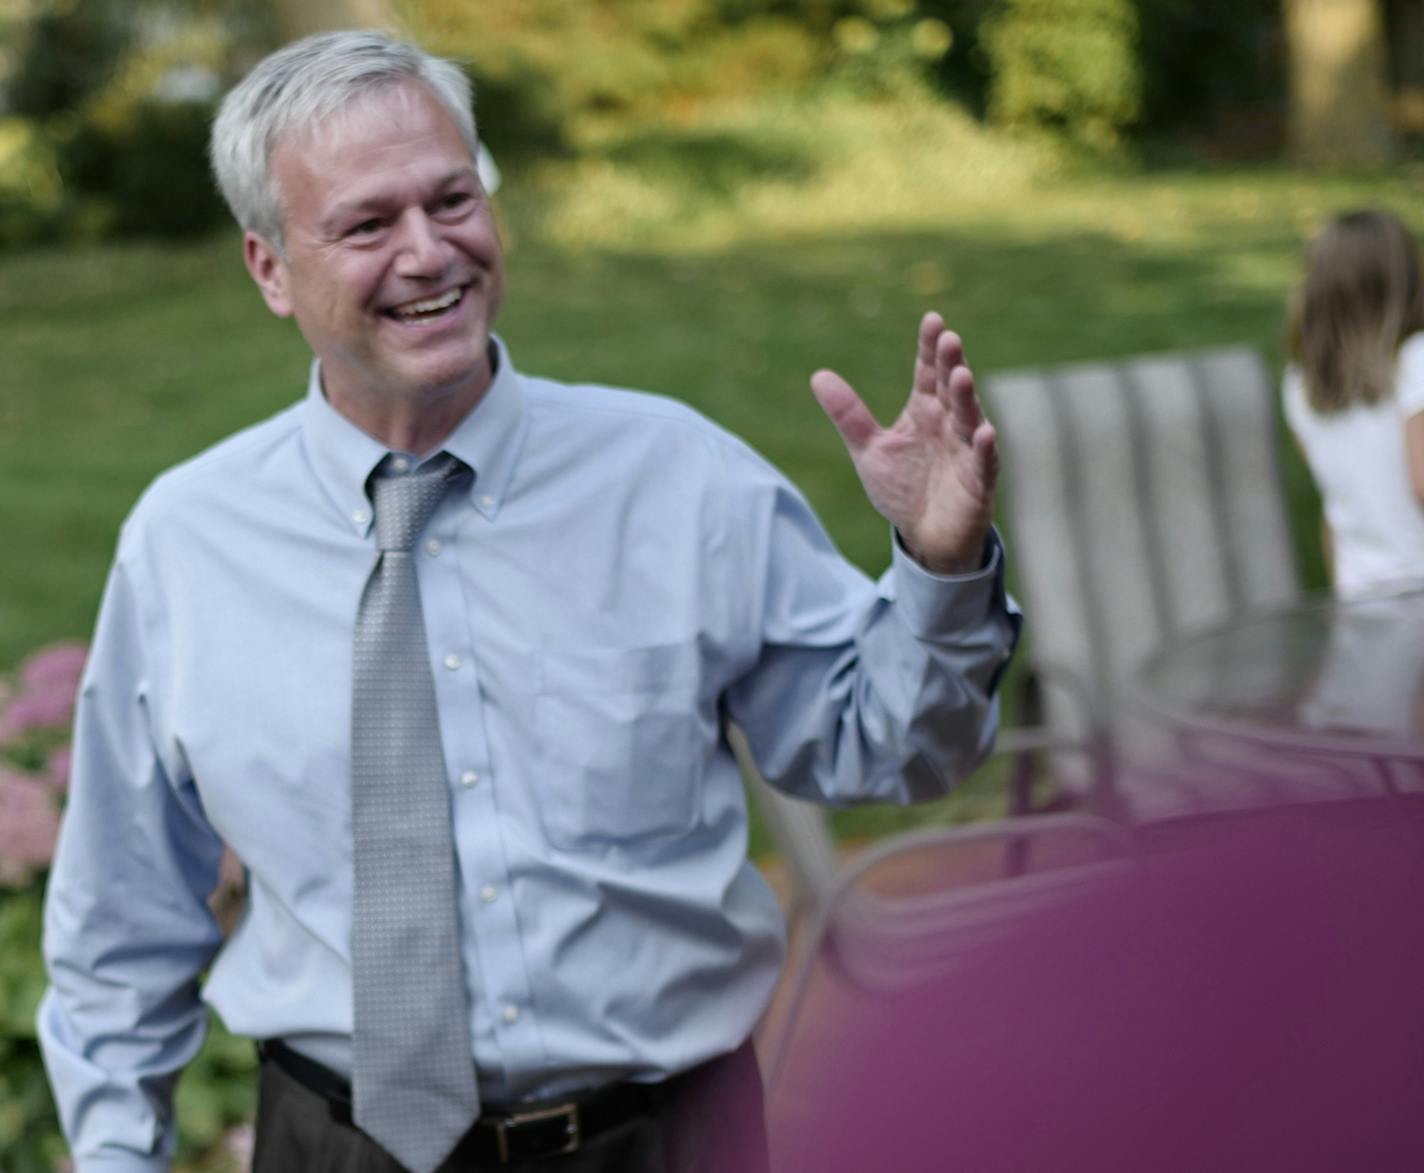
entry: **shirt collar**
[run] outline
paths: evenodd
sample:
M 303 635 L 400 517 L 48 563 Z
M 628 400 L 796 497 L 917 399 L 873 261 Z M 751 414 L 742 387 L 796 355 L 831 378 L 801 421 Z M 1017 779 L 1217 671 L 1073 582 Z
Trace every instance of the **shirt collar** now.
M 508 490 L 527 430 L 521 380 L 501 339 L 492 337 L 496 373 L 485 393 L 441 446 L 475 470 L 469 492 L 472 505 L 485 519 L 494 519 Z M 312 360 L 303 415 L 304 440 L 315 475 L 331 501 L 358 533 L 367 534 L 373 522 L 365 487 L 371 473 L 389 450 L 333 407 L 322 392 L 319 360 Z

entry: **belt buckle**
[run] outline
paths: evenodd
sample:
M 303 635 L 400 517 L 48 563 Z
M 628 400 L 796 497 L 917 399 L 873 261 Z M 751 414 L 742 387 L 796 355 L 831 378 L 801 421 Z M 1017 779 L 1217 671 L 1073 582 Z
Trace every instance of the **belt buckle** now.
M 508 1134 L 522 1126 L 563 1117 L 566 1137 L 562 1146 L 543 1155 L 567 1155 L 579 1150 L 581 1140 L 578 1103 L 568 1103 L 547 1108 L 512 1113 L 495 1123 L 495 1128 L 498 1156 L 501 1164 L 507 1164 L 510 1160 Z

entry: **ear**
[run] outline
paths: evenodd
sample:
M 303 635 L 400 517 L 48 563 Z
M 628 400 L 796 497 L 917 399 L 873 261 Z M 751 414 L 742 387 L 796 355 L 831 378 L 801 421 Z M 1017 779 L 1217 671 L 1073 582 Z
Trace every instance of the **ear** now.
M 270 310 L 277 316 L 284 318 L 292 316 L 293 310 L 289 291 L 290 277 L 286 262 L 268 240 L 252 231 L 244 233 L 244 259 L 250 274 L 257 285 Z

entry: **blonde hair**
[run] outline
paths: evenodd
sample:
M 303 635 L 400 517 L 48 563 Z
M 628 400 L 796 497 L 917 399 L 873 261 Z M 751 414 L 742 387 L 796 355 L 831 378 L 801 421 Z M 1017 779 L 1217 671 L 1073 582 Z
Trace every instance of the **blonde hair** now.
M 1398 349 L 1404 340 L 1424 327 L 1424 293 L 1417 244 L 1405 225 L 1390 212 L 1360 209 L 1334 216 L 1307 250 L 1307 273 L 1293 300 L 1288 322 L 1287 350 L 1302 373 L 1308 405 L 1321 414 L 1337 413 L 1355 404 L 1375 404 L 1392 395 Z

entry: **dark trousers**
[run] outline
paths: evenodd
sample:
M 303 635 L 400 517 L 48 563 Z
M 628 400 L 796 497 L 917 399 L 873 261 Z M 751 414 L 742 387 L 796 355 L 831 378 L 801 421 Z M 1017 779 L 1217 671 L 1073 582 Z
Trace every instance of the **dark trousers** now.
M 669 1092 L 647 1110 L 591 1138 L 575 1153 L 510 1164 L 449 1160 L 438 1173 L 711 1173 L 768 1173 L 768 1162 L 761 1079 L 750 1041 L 736 1051 L 702 1065 L 669 1084 Z M 403 1173 L 403 1167 L 354 1125 L 342 1121 L 325 1098 L 292 1078 L 271 1061 L 261 1063 L 252 1173 Z

